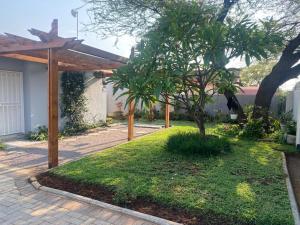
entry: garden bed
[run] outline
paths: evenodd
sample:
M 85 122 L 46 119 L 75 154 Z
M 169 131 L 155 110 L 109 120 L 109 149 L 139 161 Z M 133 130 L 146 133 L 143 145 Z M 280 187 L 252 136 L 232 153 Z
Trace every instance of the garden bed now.
M 166 151 L 165 146 L 169 136 L 184 131 L 190 131 L 195 128 L 182 126 L 156 132 L 126 144 L 120 145 L 77 161 L 66 164 L 38 177 L 39 181 L 42 185 L 64 190 L 128 208 L 167 219 L 186 224 L 212 225 L 229 224 L 292 225 L 293 220 L 283 171 L 281 153 L 278 149 L 285 149 L 290 147 L 272 143 L 239 140 L 232 137 L 231 142 L 233 149 L 231 153 L 207 158 L 199 156 L 184 156 Z M 210 128 L 208 133 L 213 133 L 214 129 Z

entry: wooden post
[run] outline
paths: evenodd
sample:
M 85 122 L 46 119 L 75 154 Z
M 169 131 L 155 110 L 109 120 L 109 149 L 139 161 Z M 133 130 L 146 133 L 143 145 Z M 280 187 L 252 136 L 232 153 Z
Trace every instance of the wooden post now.
M 57 49 L 50 48 L 48 51 L 48 167 L 51 168 L 58 166 L 58 68 Z M 58 36 L 58 27 L 57 20 L 54 20 L 52 24 L 52 29 L 51 31 L 54 36 Z
M 166 100 L 165 111 L 165 128 L 169 128 L 170 126 L 170 109 L 169 98 L 170 97 L 166 96 Z
M 128 141 L 131 141 L 133 139 L 134 135 L 134 102 L 132 99 L 129 103 L 128 118 Z M 134 50 L 135 50 L 133 46 L 131 49 L 130 59 L 133 59 L 134 57 Z
M 129 102 L 128 120 L 128 141 L 131 141 L 133 139 L 134 135 L 134 104 L 133 100 Z

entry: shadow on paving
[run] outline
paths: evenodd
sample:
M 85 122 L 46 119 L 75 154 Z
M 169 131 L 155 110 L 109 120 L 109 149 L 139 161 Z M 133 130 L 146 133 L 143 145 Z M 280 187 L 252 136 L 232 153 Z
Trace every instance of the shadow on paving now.
M 70 161 L 79 159 L 85 156 L 105 149 L 116 145 L 122 143 L 127 142 L 127 126 L 121 125 L 98 132 L 86 134 L 81 136 L 76 136 L 64 139 L 59 141 L 59 163 L 64 163 Z M 27 145 L 23 147 L 18 147 L 12 148 L 8 150 L 0 152 L 0 165 L 12 168 L 45 167 L 48 163 L 48 156 L 47 143 L 38 143 L 40 144 Z M 135 128 L 136 136 L 141 136 L 157 131 L 157 129 L 151 128 Z

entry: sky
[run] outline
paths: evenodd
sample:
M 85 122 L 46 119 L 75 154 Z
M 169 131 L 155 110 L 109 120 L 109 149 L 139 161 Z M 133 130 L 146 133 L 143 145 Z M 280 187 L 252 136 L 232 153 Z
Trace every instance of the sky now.
M 1 0 L 0 17 L 0 33 L 10 33 L 34 39 L 34 38 L 27 30 L 31 28 L 39 29 L 45 31 L 49 31 L 53 19 L 58 19 L 59 27 L 59 35 L 63 37 L 76 37 L 76 19 L 71 14 L 71 10 L 81 6 L 84 4 L 82 0 Z M 106 39 L 103 39 L 94 33 L 84 31 L 84 24 L 88 23 L 89 19 L 85 8 L 79 9 L 79 39 L 84 39 L 84 43 L 125 57 L 129 57 L 131 47 L 135 45 L 135 39 L 129 36 L 125 36 L 118 39 L 117 45 L 115 45 L 116 39 L 115 37 L 110 37 Z M 299 80 L 295 79 L 282 86 L 283 91 L 292 89 L 295 84 Z M 242 67 L 246 65 L 238 60 L 235 60 L 230 63 L 229 67 Z
M 83 1 L 79 0 L 1 0 L 0 17 L 0 34 L 5 32 L 27 37 L 32 39 L 34 38 L 27 30 L 31 28 L 35 28 L 44 31 L 49 31 L 53 19 L 58 19 L 59 27 L 59 35 L 63 37 L 76 37 L 76 18 L 72 17 L 71 12 L 72 9 L 79 7 L 83 5 Z M 115 45 L 116 39 L 114 36 L 104 40 L 93 33 L 83 31 L 84 26 L 89 20 L 86 12 L 86 8 L 79 9 L 79 39 L 84 39 L 84 43 L 101 49 L 107 51 L 127 57 L 129 56 L 131 47 L 135 44 L 135 39 L 128 36 L 119 38 L 117 46 Z

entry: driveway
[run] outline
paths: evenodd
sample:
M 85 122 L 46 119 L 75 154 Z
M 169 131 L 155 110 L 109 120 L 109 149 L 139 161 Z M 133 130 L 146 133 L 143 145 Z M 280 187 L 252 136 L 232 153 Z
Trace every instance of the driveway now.
M 103 208 L 72 200 L 65 197 L 44 192 L 33 188 L 27 181 L 28 177 L 47 169 L 47 143 L 37 143 L 11 148 L 8 150 L 0 152 L 0 225 L 37 224 L 89 224 L 94 225 L 98 224 L 107 225 L 154 225 L 148 222 Z M 59 162 L 62 163 L 69 161 L 78 159 L 84 156 L 104 149 L 127 141 L 127 127 L 120 125 L 84 135 L 65 139 L 60 141 L 59 146 Z M 156 131 L 156 129 L 150 128 L 135 128 L 136 136 L 144 135 Z

